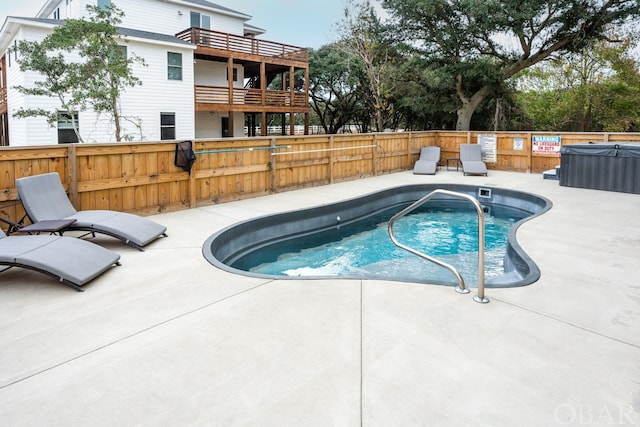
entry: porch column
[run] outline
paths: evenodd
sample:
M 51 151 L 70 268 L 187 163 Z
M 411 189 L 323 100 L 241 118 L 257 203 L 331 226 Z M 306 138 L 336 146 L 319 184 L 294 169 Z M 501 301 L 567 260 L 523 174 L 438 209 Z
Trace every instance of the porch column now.
M 234 94 L 233 95 L 234 90 L 233 71 L 233 58 L 229 58 L 228 60 L 227 69 L 228 91 L 228 95 L 229 104 L 233 104 Z
M 227 77 L 228 83 L 229 105 L 231 106 L 233 105 L 234 95 L 234 90 L 233 67 L 233 57 L 229 57 L 227 63 Z M 228 114 L 229 132 L 229 137 L 234 137 L 234 113 L 230 107 Z
M 305 112 L 305 123 L 304 134 L 307 135 L 309 134 L 309 111 L 308 113 L 309 105 L 309 70 L 308 65 L 305 69 L 304 85 L 305 105 L 307 112 Z
M 295 114 L 293 111 L 295 104 L 294 100 L 295 98 L 295 80 L 294 76 L 295 70 L 293 66 L 290 66 L 289 75 L 289 82 L 290 90 L 289 97 L 290 95 L 290 100 L 289 104 L 291 109 L 290 116 L 290 135 L 295 135 Z

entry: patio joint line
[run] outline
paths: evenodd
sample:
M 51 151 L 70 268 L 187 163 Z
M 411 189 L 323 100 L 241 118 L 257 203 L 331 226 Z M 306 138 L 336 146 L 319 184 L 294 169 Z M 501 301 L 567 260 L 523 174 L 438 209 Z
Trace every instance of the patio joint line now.
M 20 383 L 47 372 L 58 368 L 114 345 L 125 341 L 165 325 L 213 306 L 217 304 L 260 288 L 274 282 L 276 280 L 269 280 L 255 286 L 233 294 L 183 313 L 170 318 L 148 327 L 108 343 L 102 345 L 84 353 L 76 356 L 23 377 L 6 384 L 0 386 L 0 390 L 7 388 Z
M 606 335 L 603 333 L 595 331 L 563 319 L 558 318 L 552 315 L 543 313 L 536 310 L 525 307 L 521 305 L 500 299 L 501 298 L 492 297 L 492 300 L 499 301 L 508 305 L 522 309 L 531 313 L 536 314 L 561 323 L 574 328 L 579 329 L 604 338 L 623 344 L 627 345 L 640 350 L 640 345 L 635 344 L 624 340 Z
M 364 376 L 363 359 L 364 361 L 363 352 L 363 310 L 363 293 L 364 281 L 360 279 L 360 426 L 363 427 L 364 407 L 364 395 L 363 397 L 364 389 Z

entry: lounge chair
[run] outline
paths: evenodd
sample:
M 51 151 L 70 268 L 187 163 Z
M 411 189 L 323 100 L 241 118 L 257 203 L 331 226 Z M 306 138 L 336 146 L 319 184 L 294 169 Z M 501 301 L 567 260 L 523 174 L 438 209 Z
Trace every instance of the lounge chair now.
M 33 224 L 48 220 L 73 219 L 77 220 L 59 232 L 78 230 L 104 234 L 117 238 L 140 250 L 146 245 L 161 236 L 166 236 L 166 227 L 156 223 L 146 218 L 131 214 L 108 210 L 93 210 L 77 211 L 70 202 L 65 192 L 57 173 L 49 173 L 16 179 L 16 183 L 19 197 L 28 216 Z
M 82 286 L 115 265 L 119 265 L 119 255 L 109 250 L 90 242 L 75 238 L 52 235 L 33 235 L 7 236 L 0 228 L 0 265 L 9 266 L 1 271 L 14 267 L 18 267 L 37 271 L 54 277 L 63 283 L 79 291 L 85 291 Z
M 461 160 L 464 175 L 470 174 L 475 175 L 483 175 L 487 176 L 488 173 L 486 165 L 482 160 L 481 153 L 481 146 L 477 144 L 460 144 L 460 162 Z
M 440 159 L 440 147 L 432 146 L 421 148 L 420 155 L 419 159 L 415 163 L 413 171 L 414 174 L 430 174 L 432 175 L 436 173 L 437 165 Z

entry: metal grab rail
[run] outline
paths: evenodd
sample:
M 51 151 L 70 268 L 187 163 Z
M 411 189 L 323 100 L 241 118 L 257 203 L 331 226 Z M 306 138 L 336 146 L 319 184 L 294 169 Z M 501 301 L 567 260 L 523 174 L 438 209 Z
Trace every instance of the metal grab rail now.
M 411 212 L 438 194 L 442 194 L 465 199 L 472 202 L 478 213 L 478 295 L 473 297 L 474 301 L 481 303 L 488 303 L 489 299 L 484 296 L 484 240 L 485 218 L 483 209 L 479 202 L 473 197 L 463 193 L 456 192 L 440 189 L 436 189 L 430 193 L 393 216 L 390 220 L 388 226 L 388 233 L 393 243 L 397 246 L 411 253 L 447 269 L 453 273 L 458 281 L 458 286 L 455 290 L 460 293 L 470 293 L 465 285 L 464 280 L 456 268 L 446 263 L 401 243 L 397 240 L 393 231 L 393 224 L 400 218 Z

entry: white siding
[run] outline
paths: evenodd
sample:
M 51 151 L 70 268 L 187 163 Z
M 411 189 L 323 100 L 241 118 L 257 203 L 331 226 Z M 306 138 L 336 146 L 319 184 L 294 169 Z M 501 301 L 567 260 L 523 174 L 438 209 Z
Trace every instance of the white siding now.
M 39 78 L 37 73 L 31 72 L 22 73 L 13 53 L 10 60 L 11 65 L 7 67 L 7 93 L 10 145 L 15 146 L 57 144 L 57 131 L 50 126 L 45 118 L 41 117 L 18 118 L 13 117 L 13 113 L 22 107 L 27 108 L 56 108 L 57 104 L 52 98 L 28 96 L 24 96 L 13 87 L 20 86 L 30 87 Z M 20 40 L 37 40 L 43 38 L 47 33 L 42 29 L 24 28 L 15 37 Z M 9 65 L 9 58 L 6 63 Z
M 222 138 L 222 117 L 229 117 L 229 113 L 211 112 L 196 112 L 195 123 L 196 127 L 195 136 L 197 138 Z M 234 137 L 240 137 L 244 136 L 244 113 L 234 113 Z
M 80 16 L 80 11 L 85 11 L 85 4 L 89 3 L 96 4 L 95 0 L 93 2 L 89 1 L 79 0 L 59 0 L 56 4 L 51 13 L 50 13 L 44 18 L 52 19 L 56 18 L 60 19 L 75 18 Z M 59 17 L 55 17 L 55 13 L 57 9 L 59 12 Z
M 127 28 L 131 28 L 164 34 L 174 35 L 190 27 L 190 12 L 194 11 L 211 17 L 211 29 L 217 31 L 244 36 L 244 19 L 218 13 L 214 11 L 201 8 L 196 5 L 185 6 L 173 4 L 158 0 L 114 0 L 114 4 L 125 13 L 121 26 Z M 86 5 L 97 5 L 97 0 L 70 0 L 67 7 L 67 0 L 60 0 L 56 6 L 60 11 L 60 19 L 73 18 L 80 18 L 87 15 Z M 46 18 L 54 18 L 54 12 L 52 11 Z
M 190 27 L 190 12 L 194 11 L 211 16 L 212 29 L 238 35 L 244 35 L 244 19 L 223 15 L 195 6 L 187 7 L 156 0 L 119 0 L 115 3 L 125 14 L 121 26 L 127 28 L 131 28 L 164 34 L 174 35 Z M 73 0 L 83 3 L 82 10 L 87 3 L 96 4 L 96 1 L 82 0 Z
M 217 31 L 242 36 L 244 36 L 244 21 L 229 16 L 221 15 L 214 15 L 211 19 L 211 29 Z
M 217 62 L 198 60 L 195 66 L 195 85 L 218 86 L 228 86 L 227 75 L 227 62 Z M 240 88 L 244 87 L 244 69 L 242 65 L 238 64 L 234 64 L 233 67 L 238 69 L 238 81 L 234 82 L 234 87 Z
M 143 85 L 127 89 L 122 98 L 122 109 L 124 114 L 139 117 L 142 121 L 144 140 L 160 140 L 160 112 L 172 112 L 176 114 L 176 139 L 193 139 L 194 133 L 193 51 L 188 48 L 163 47 L 163 46 L 130 41 L 127 45 L 129 52 L 134 52 L 145 59 L 146 67 L 138 65 L 134 68 L 134 73 L 143 81 Z M 167 73 L 167 52 L 182 53 L 182 81 L 168 80 Z M 129 125 L 127 131 L 133 134 L 136 130 Z
M 141 131 L 132 123 L 123 121 L 123 134 L 128 134 L 135 140 L 141 140 L 141 132 L 143 140 L 160 140 L 160 112 L 172 112 L 176 114 L 176 137 L 181 140 L 194 138 L 193 51 L 189 48 L 170 47 L 128 39 L 126 43 L 128 52 L 136 54 L 145 59 L 146 67 L 136 63 L 133 69 L 134 74 L 143 82 L 142 86 L 127 88 L 121 98 L 121 111 L 124 116 L 141 120 Z M 52 110 L 61 107 L 57 99 L 31 96 L 26 97 L 11 88 L 17 85 L 30 86 L 39 79 L 38 74 L 33 72 L 21 73 L 13 56 L 7 71 L 8 105 L 10 120 L 10 137 L 11 145 L 39 145 L 58 144 L 57 129 L 50 127 L 45 118 L 34 118 L 20 119 L 12 117 L 12 112 L 21 107 L 40 107 Z M 115 142 L 115 134 L 113 125 L 109 117 L 97 115 L 94 111 L 81 111 L 79 115 L 79 126 L 81 135 L 85 142 Z M 183 65 L 183 81 L 170 81 L 167 77 L 167 51 L 182 53 Z M 25 27 L 17 38 L 34 40 L 43 39 L 47 33 L 43 30 Z

